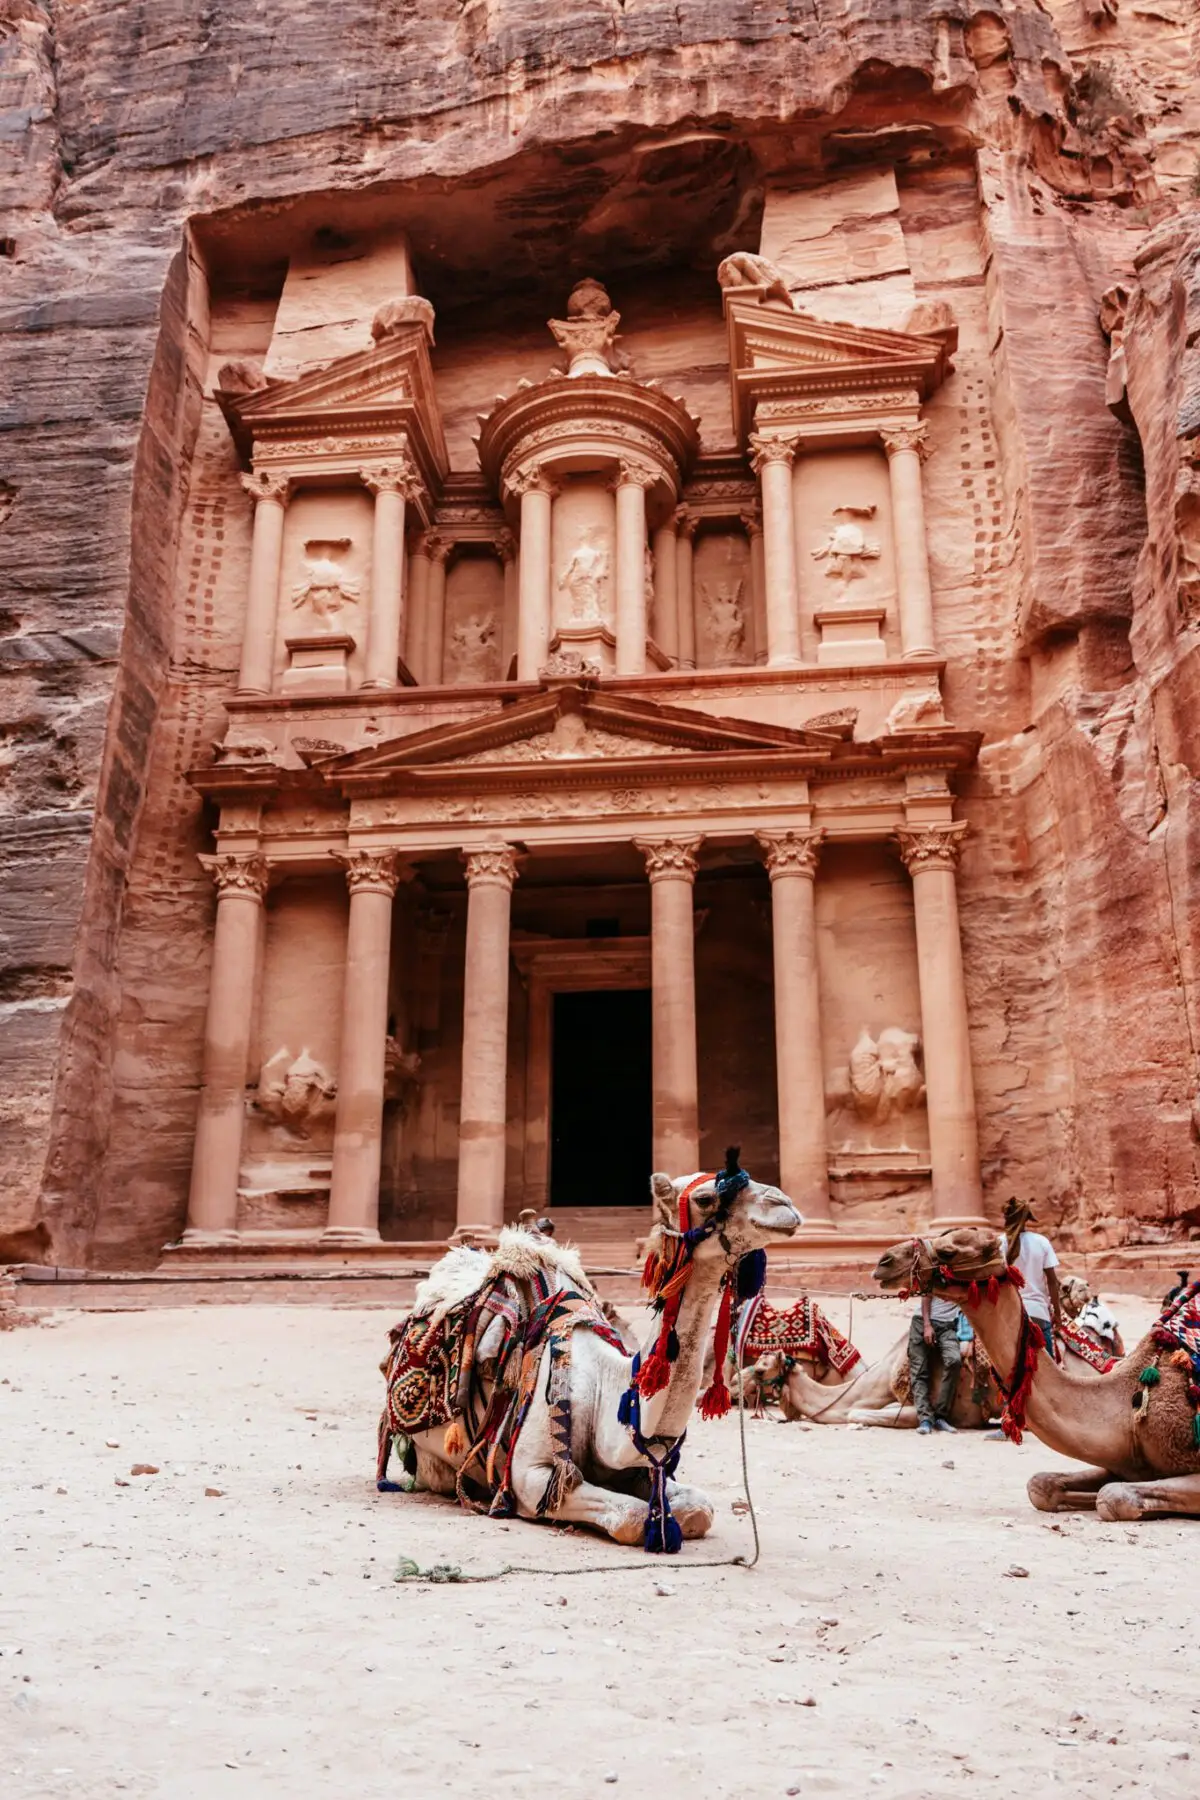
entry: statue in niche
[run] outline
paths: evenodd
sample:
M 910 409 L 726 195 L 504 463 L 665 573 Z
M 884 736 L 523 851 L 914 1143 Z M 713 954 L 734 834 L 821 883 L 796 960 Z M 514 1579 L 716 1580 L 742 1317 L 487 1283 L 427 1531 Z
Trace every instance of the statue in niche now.
M 868 538 L 858 520 L 873 518 L 877 509 L 873 504 L 868 506 L 845 505 L 833 508 L 836 522 L 824 543 L 810 551 L 814 560 L 827 562 L 826 576 L 838 582 L 845 591 L 853 580 L 864 577 L 866 563 L 882 556 L 879 542 Z
M 621 315 L 613 309 L 607 292 L 598 281 L 588 277 L 577 284 L 568 299 L 566 320 L 551 319 L 548 324 L 555 341 L 571 357 L 567 376 L 611 375 L 618 361 L 614 346 Z
M 337 1083 L 324 1067 L 311 1056 L 306 1047 L 293 1059 L 288 1047 L 281 1047 L 262 1067 L 254 1103 L 257 1110 L 292 1136 L 304 1140 L 311 1138 L 315 1126 L 333 1119 L 336 1108 Z
M 319 621 L 326 622 L 335 618 L 346 605 L 357 605 L 360 590 L 358 582 L 347 576 L 341 560 L 352 544 L 349 538 L 326 540 L 308 540 L 305 544 L 305 561 L 302 580 L 292 590 L 292 605 L 298 609 L 307 606 Z
M 925 1097 L 925 1080 L 918 1060 L 922 1044 L 918 1035 L 897 1027 L 884 1028 L 875 1040 L 864 1025 L 849 1055 L 844 1078 L 833 1085 L 827 1095 L 827 1111 L 850 1110 L 865 1123 L 878 1126 L 919 1106 Z
M 558 581 L 559 590 L 569 597 L 571 604 L 570 624 L 601 624 L 605 622 L 604 608 L 605 588 L 609 573 L 609 552 L 593 533 L 588 533 L 581 539 Z
M 455 626 L 450 639 L 451 654 L 461 679 L 470 682 L 483 682 L 491 679 L 493 674 L 493 652 L 495 644 L 495 627 L 491 618 L 473 615 Z
M 734 664 L 743 659 L 746 622 L 743 604 L 744 583 L 740 580 L 731 587 L 726 583 L 716 586 L 702 583 L 701 590 L 707 615 L 708 631 L 714 660 L 717 665 Z
M 389 1035 L 385 1040 L 385 1067 L 384 1094 L 385 1100 L 394 1103 L 400 1118 L 407 1116 L 419 1087 L 420 1055 L 414 1051 L 404 1051 L 396 1037 Z

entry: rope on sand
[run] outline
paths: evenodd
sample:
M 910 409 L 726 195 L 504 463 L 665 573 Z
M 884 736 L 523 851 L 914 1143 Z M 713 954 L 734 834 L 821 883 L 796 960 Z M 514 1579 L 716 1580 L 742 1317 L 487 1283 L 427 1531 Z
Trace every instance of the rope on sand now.
M 400 1557 L 393 1578 L 394 1582 L 427 1585 L 478 1584 L 494 1582 L 509 1575 L 566 1576 L 586 1574 L 662 1570 L 656 1561 L 619 1564 L 599 1563 L 561 1567 L 505 1564 L 495 1571 L 479 1573 L 466 1572 L 458 1565 L 435 1563 L 424 1569 L 410 1558 Z M 672 1563 L 671 1572 L 731 1567 L 752 1570 L 760 1559 L 761 1545 L 749 1480 L 745 1425 L 744 1384 L 738 1379 L 738 1402 L 742 1482 L 752 1528 L 754 1544 L 753 1556 L 736 1555 L 728 1558 Z

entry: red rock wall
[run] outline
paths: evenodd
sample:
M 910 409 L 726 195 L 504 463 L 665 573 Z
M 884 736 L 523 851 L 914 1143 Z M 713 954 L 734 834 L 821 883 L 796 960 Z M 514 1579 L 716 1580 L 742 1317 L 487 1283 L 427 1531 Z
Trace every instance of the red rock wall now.
M 188 221 L 204 215 L 218 250 L 225 215 L 269 236 L 283 200 L 302 194 L 423 192 L 441 206 L 449 181 L 490 176 L 540 200 L 530 253 L 550 256 L 563 230 L 560 195 L 594 165 L 597 204 L 574 242 L 602 259 L 608 194 L 651 235 L 656 215 L 612 169 L 634 140 L 713 124 L 730 137 L 731 196 L 781 176 L 826 181 L 877 158 L 900 164 L 900 213 L 919 295 L 955 289 L 979 329 L 968 428 L 982 447 L 954 539 L 976 549 L 974 570 L 938 587 L 949 634 L 951 715 L 988 733 L 964 806 L 976 829 L 963 872 L 963 914 L 986 1173 L 992 1193 L 1043 1192 L 1085 1245 L 1178 1232 L 1196 1198 L 1195 650 L 1200 500 L 1176 434 L 1196 384 L 1194 238 L 1180 218 L 1195 180 L 1200 114 L 1193 24 L 1118 8 L 866 4 L 833 19 L 798 1 L 577 0 L 549 16 L 542 0 L 347 0 L 335 9 L 296 3 L 265 17 L 225 0 L 200 8 L 180 0 L 0 0 L 0 62 L 10 114 L 0 138 L 2 359 L 9 377 L 0 600 L 0 1253 L 148 1261 L 183 1217 L 210 899 L 190 863 L 202 826 L 179 776 L 220 721 L 219 691 L 230 656 L 177 611 L 180 560 L 217 556 L 224 527 L 181 539 L 200 423 L 200 376 L 212 348 L 204 281 L 188 250 Z M 1128 424 L 1107 411 L 1099 298 L 1117 278 L 1128 283 Z M 978 270 L 941 258 L 941 235 L 975 211 Z M 982 632 L 971 594 L 987 590 Z

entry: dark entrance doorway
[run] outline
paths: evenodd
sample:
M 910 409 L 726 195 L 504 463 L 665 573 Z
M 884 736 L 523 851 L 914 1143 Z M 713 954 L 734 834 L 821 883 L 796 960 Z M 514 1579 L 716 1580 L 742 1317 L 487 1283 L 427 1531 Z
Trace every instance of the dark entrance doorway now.
M 550 1201 L 552 1205 L 646 1205 L 652 1153 L 651 1024 L 650 991 L 642 989 L 561 993 L 553 996 Z

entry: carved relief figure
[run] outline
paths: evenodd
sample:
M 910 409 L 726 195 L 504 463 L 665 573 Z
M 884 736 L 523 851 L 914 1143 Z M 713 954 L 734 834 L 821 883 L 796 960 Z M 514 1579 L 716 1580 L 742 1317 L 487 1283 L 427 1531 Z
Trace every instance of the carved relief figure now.
M 865 575 L 865 563 L 880 558 L 882 548 L 877 541 L 867 538 L 859 520 L 873 518 L 877 509 L 872 505 L 863 507 L 847 505 L 834 508 L 835 523 L 825 542 L 810 552 L 815 561 L 827 561 L 826 576 L 837 581 L 845 590 L 852 581 Z
M 708 631 L 714 661 L 717 665 L 734 664 L 743 660 L 746 621 L 743 603 L 744 583 L 739 581 L 731 587 L 727 584 L 715 586 L 706 583 L 700 586 L 706 612 Z
M 728 257 L 719 265 L 717 273 L 718 283 L 722 290 L 739 289 L 755 289 L 760 291 L 764 300 L 774 300 L 794 310 L 794 301 L 788 289 L 785 277 L 775 264 L 760 255 L 749 252 L 736 252 Z
M 398 1040 L 390 1034 L 385 1041 L 385 1069 L 384 1092 L 385 1099 L 394 1103 L 400 1118 L 407 1117 L 420 1084 L 419 1077 L 421 1058 L 419 1052 L 403 1050 Z
M 314 1127 L 334 1118 L 338 1083 L 305 1047 L 294 1060 L 288 1047 L 281 1047 L 262 1067 L 254 1103 L 258 1111 L 293 1136 L 305 1140 L 312 1136 Z
M 834 1084 L 827 1096 L 827 1108 L 832 1111 L 843 1107 L 854 1112 L 859 1119 L 874 1126 L 919 1107 L 925 1096 L 925 1081 L 918 1061 L 921 1045 L 918 1035 L 897 1027 L 884 1028 L 875 1040 L 864 1025 L 850 1053 L 844 1079 Z
M 491 679 L 494 673 L 495 626 L 491 618 L 472 615 L 454 627 L 450 640 L 452 658 L 463 681 L 485 682 Z
M 359 582 L 347 576 L 341 561 L 352 544 L 349 538 L 327 540 L 308 540 L 305 544 L 305 561 L 302 580 L 292 590 L 292 605 L 298 609 L 307 606 L 319 620 L 326 621 L 334 618 L 347 605 L 357 605 L 360 592 Z
M 571 602 L 570 623 L 604 623 L 604 609 L 609 568 L 608 550 L 590 532 L 582 538 L 558 580 L 559 590 L 567 595 Z
M 886 731 L 892 733 L 906 730 L 931 729 L 946 724 L 940 695 L 935 692 L 922 692 L 903 696 L 891 708 L 886 721 Z

